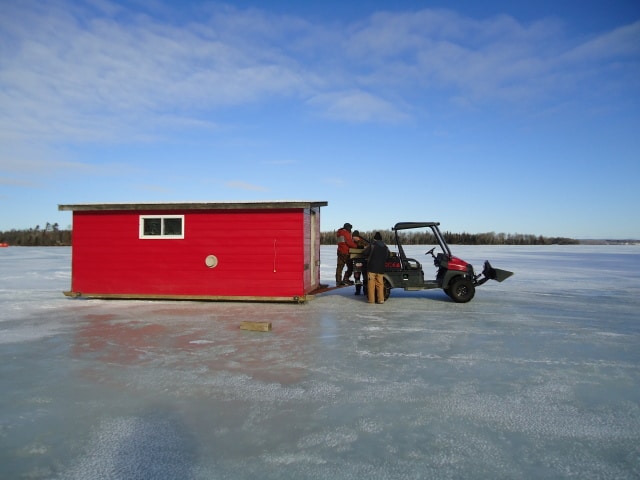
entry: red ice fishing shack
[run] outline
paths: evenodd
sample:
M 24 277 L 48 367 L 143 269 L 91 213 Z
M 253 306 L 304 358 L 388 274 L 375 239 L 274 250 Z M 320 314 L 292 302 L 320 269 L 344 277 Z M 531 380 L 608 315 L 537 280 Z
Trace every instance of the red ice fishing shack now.
M 71 291 L 64 293 L 68 296 L 99 298 L 273 301 L 305 302 L 320 285 L 320 208 L 329 203 L 314 201 L 275 201 L 267 202 L 114 203 L 58 205 L 59 211 L 73 211 L 72 264 Z

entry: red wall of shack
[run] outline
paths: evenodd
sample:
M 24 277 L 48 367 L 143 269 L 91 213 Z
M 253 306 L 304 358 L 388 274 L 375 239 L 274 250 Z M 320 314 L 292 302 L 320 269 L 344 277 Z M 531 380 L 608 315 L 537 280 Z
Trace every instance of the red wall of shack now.
M 172 211 L 74 211 L 73 219 L 72 291 L 81 294 L 184 296 L 214 296 L 289 297 L 302 296 L 318 286 L 319 274 L 314 278 L 310 275 L 318 269 L 311 266 L 312 259 L 319 259 L 319 212 L 311 212 L 307 209 L 282 209 L 278 210 L 197 210 L 181 212 Z M 139 219 L 141 215 L 169 215 L 184 214 L 184 239 L 139 239 Z M 218 262 L 217 266 L 209 269 L 204 260 L 210 255 L 216 255 Z M 312 255 L 311 248 L 318 246 L 318 255 Z

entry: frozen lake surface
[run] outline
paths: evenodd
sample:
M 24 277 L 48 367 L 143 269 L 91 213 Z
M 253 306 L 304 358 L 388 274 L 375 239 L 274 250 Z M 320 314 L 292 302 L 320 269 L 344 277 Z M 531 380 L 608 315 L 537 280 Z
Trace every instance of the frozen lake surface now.
M 504 283 L 490 282 L 479 288 L 470 304 L 455 304 L 440 290 L 413 292 L 394 290 L 385 305 L 369 305 L 349 287 L 328 292 L 303 305 L 218 302 L 120 301 L 69 299 L 61 293 L 70 288 L 70 248 L 0 248 L 0 478 L 5 479 L 477 479 L 640 479 L 640 246 L 452 247 L 453 253 L 481 268 L 483 260 L 516 273 Z M 336 247 L 322 247 L 321 281 L 333 285 Z M 273 322 L 272 332 L 252 332 L 238 329 L 242 320 Z M 421 261 L 430 275 L 435 271 L 424 247 L 409 247 L 407 252 Z

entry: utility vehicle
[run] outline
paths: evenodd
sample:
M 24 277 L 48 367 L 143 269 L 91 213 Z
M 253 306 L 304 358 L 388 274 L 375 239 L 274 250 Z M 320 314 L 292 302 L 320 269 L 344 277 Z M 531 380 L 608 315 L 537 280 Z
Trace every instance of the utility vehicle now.
M 485 261 L 483 271 L 477 275 L 472 265 L 453 255 L 439 228 L 439 222 L 399 222 L 393 228 L 397 252 L 391 252 L 385 264 L 384 281 L 385 289 L 384 296 L 386 301 L 392 288 L 402 288 L 407 291 L 441 288 L 454 302 L 461 303 L 469 302 L 475 296 L 475 288 L 490 280 L 501 282 L 514 274 L 509 271 L 493 268 L 489 261 Z M 422 264 L 418 260 L 407 257 L 401 244 L 399 232 L 419 228 L 429 228 L 439 246 L 441 251 L 434 253 L 437 246 L 430 249 L 424 254 L 432 256 L 437 272 L 435 280 L 425 280 Z M 362 255 L 363 249 L 350 249 L 350 254 L 353 261 L 355 272 L 363 272 L 362 276 L 366 284 L 366 265 L 367 259 Z M 366 296 L 367 292 L 365 284 L 364 289 Z

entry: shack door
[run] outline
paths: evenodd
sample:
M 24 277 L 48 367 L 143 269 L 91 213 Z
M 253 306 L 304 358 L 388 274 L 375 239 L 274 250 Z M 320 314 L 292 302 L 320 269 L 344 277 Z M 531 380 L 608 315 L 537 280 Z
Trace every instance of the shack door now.
M 319 277 L 320 259 L 319 250 L 320 252 L 319 243 L 319 223 L 320 217 L 314 208 L 311 208 L 310 223 L 311 232 L 310 233 L 311 240 L 310 244 L 311 254 L 310 264 L 311 284 L 311 288 L 312 290 L 320 286 Z

